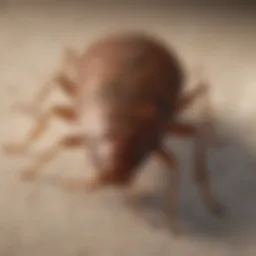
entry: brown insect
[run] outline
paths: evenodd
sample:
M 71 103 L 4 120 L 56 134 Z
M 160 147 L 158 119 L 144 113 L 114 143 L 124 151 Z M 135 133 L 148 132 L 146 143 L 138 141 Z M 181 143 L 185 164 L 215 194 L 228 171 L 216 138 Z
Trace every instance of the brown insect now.
M 58 117 L 70 122 L 79 122 L 83 131 L 79 134 L 72 134 L 63 138 L 36 159 L 35 164 L 21 174 L 26 178 L 35 178 L 44 165 L 53 159 L 55 155 L 66 148 L 86 146 L 89 150 L 93 164 L 98 171 L 94 179 L 71 181 L 74 186 L 94 189 L 109 185 L 128 186 L 132 181 L 140 164 L 153 154 L 165 162 L 170 171 L 171 177 L 171 183 L 168 188 L 166 206 L 172 220 L 176 217 L 177 199 L 179 184 L 179 175 L 175 157 L 163 147 L 164 136 L 171 135 L 185 137 L 195 137 L 195 178 L 207 207 L 216 215 L 220 215 L 221 209 L 211 190 L 206 166 L 205 151 L 206 145 L 202 138 L 205 127 L 197 127 L 176 121 L 176 117 L 186 109 L 198 97 L 206 93 L 206 85 L 202 84 L 189 94 L 182 95 L 184 80 L 183 70 L 175 54 L 167 49 L 163 42 L 146 34 L 132 33 L 117 33 L 102 38 L 95 42 L 81 55 L 75 60 L 77 75 L 75 82 L 71 80 L 63 73 L 59 73 L 55 79 L 63 90 L 71 99 L 74 103 L 73 107 L 63 106 L 54 106 L 47 112 L 39 116 L 35 126 L 22 143 L 5 145 L 5 149 L 10 153 L 24 151 L 37 139 L 41 136 L 51 118 Z M 39 95 L 38 101 L 46 97 L 48 89 L 44 88 Z

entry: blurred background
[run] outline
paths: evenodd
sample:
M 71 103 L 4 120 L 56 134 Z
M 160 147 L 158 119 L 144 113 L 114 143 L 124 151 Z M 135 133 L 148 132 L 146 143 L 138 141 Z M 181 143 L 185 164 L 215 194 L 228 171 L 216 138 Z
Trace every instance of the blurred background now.
M 208 151 L 208 163 L 213 192 L 227 208 L 228 216 L 224 219 L 216 219 L 205 209 L 193 178 L 193 140 L 168 139 L 168 147 L 178 156 L 182 180 L 179 205 L 180 217 L 185 233 L 181 238 L 174 237 L 163 228 L 153 228 L 148 223 L 162 220 L 162 212 L 158 210 L 161 197 L 157 195 L 165 176 L 165 166 L 151 158 L 142 168 L 138 183 L 149 188 L 151 199 L 158 204 L 146 203 L 142 205 L 149 217 L 142 221 L 133 214 L 120 191 L 113 190 L 101 192 L 90 195 L 75 193 L 68 193 L 46 182 L 22 183 L 19 179 L 20 170 L 33 162 L 33 155 L 17 156 L 9 156 L 1 153 L 0 204 L 0 255 L 24 255 L 60 255 L 64 256 L 101 255 L 207 255 L 255 255 L 256 229 L 256 174 L 255 170 L 256 138 L 255 134 L 256 122 L 256 50 L 254 6 L 242 1 L 235 4 L 230 1 L 196 1 L 173 1 L 167 4 L 166 1 L 56 1 L 1 0 L 0 5 L 0 105 L 0 142 L 21 141 L 33 124 L 34 117 L 13 112 L 9 109 L 15 101 L 30 103 L 35 95 L 58 69 L 65 47 L 69 47 L 79 53 L 92 41 L 110 32 L 121 30 L 134 30 L 147 31 L 164 39 L 178 54 L 187 73 L 186 88 L 193 88 L 202 77 L 208 80 L 211 91 L 210 98 L 214 113 L 216 136 Z M 86 153 L 82 149 L 64 152 L 42 171 L 42 178 L 53 174 L 81 176 L 88 172 Z M 31 153 L 39 152 L 52 145 L 56 138 L 77 128 L 69 124 L 53 119 L 49 128 L 41 140 L 31 149 Z M 69 100 L 57 87 L 42 106 L 42 112 L 55 103 Z M 203 105 L 198 103 L 182 117 L 192 122 L 198 122 Z M 201 78 L 195 72 L 202 69 Z

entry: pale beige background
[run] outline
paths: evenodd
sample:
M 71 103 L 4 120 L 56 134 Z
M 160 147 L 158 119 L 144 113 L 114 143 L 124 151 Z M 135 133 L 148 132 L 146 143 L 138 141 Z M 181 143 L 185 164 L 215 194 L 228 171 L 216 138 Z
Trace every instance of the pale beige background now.
M 212 176 L 212 185 L 216 194 L 227 207 L 230 216 L 225 220 L 217 220 L 206 211 L 202 204 L 191 175 L 193 165 L 192 158 L 193 146 L 192 141 L 169 140 L 170 147 L 179 154 L 182 176 L 182 184 L 180 202 L 180 215 L 187 235 L 181 238 L 172 237 L 163 229 L 153 229 L 146 223 L 134 217 L 121 194 L 116 191 L 100 193 L 90 196 L 82 194 L 70 194 L 44 182 L 25 184 L 18 180 L 19 171 L 33 160 L 32 157 L 8 157 L 1 154 L 0 217 L 0 255 L 30 256 L 51 255 L 95 255 L 99 256 L 112 255 L 231 255 L 246 256 L 255 255 L 256 195 L 255 151 L 256 139 L 254 135 L 256 100 L 256 53 L 255 48 L 256 42 L 254 20 L 248 16 L 238 15 L 234 9 L 227 18 L 222 11 L 209 12 L 210 8 L 198 11 L 187 8 L 150 5 L 109 4 L 104 6 L 92 6 L 75 3 L 54 4 L 31 4 L 17 5 L 9 4 L 0 6 L 0 48 L 1 106 L 0 110 L 1 124 L 0 130 L 1 142 L 20 139 L 25 135 L 32 123 L 32 118 L 10 112 L 9 108 L 14 100 L 30 101 L 43 83 L 57 67 L 60 56 L 65 45 L 81 50 L 87 43 L 106 32 L 124 28 L 144 30 L 159 34 L 177 50 L 187 70 L 192 70 L 196 67 L 204 67 L 204 71 L 212 86 L 211 100 L 215 110 L 216 128 L 221 137 L 218 142 L 209 151 L 209 170 Z M 65 174 L 71 173 L 82 174 L 87 170 L 83 151 L 66 152 L 52 163 L 43 174 L 45 176 L 58 173 Z M 146 164 L 140 183 L 161 186 L 161 176 L 166 170 L 153 159 Z M 73 128 L 55 120 L 44 138 L 32 151 L 39 151 L 49 146 L 61 134 Z M 65 100 L 59 92 L 51 96 L 44 109 L 56 101 Z M 161 215 L 152 207 L 155 219 Z M 197 81 L 191 78 L 190 86 Z M 150 207 L 144 204 L 145 210 Z

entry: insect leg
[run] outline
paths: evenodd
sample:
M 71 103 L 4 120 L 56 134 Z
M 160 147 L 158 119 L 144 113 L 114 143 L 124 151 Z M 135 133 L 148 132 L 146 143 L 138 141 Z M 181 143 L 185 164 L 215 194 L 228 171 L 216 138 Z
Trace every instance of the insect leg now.
M 206 96 L 206 95 L 208 91 L 208 87 L 206 84 L 202 83 L 201 83 L 193 90 L 191 92 L 184 95 L 182 97 L 179 103 L 178 102 L 178 106 L 177 110 L 178 114 L 184 111 L 196 100 L 201 96 Z
M 105 180 L 105 174 L 96 174 L 94 177 L 90 178 L 82 178 L 66 179 L 58 180 L 60 181 L 60 185 L 64 187 L 66 189 L 70 191 L 74 191 L 77 192 L 79 191 L 92 192 L 96 190 L 105 187 L 103 186 L 110 184 L 107 182 L 106 181 L 108 177 L 107 176 Z
M 44 84 L 33 100 L 32 104 L 29 104 L 21 102 L 15 102 L 12 107 L 12 110 L 32 115 L 37 115 L 39 109 L 42 103 L 49 95 L 56 86 L 59 86 L 64 93 L 68 96 L 72 98 L 74 97 L 76 90 L 77 87 L 75 82 L 66 75 L 65 74 L 65 69 L 69 68 L 70 67 L 75 67 L 76 62 L 78 61 L 78 57 L 77 55 L 72 49 L 66 48 L 61 62 L 61 66 L 59 70 L 56 75 L 54 75 L 52 79 Z
M 219 216 L 223 213 L 223 209 L 219 202 L 218 202 L 213 194 L 210 184 L 209 173 L 208 175 L 206 159 L 207 159 L 206 153 L 207 147 L 206 149 L 207 144 L 205 138 L 206 127 L 202 126 L 197 128 L 191 125 L 179 123 L 174 123 L 170 129 L 170 135 L 182 137 L 195 137 L 195 153 L 194 157 L 195 163 L 195 175 L 194 177 L 200 191 L 202 199 L 203 199 L 207 207 L 214 215 Z
M 54 78 L 54 79 L 58 84 L 64 93 L 68 96 L 72 98 L 75 96 L 76 91 L 77 87 L 75 82 L 73 81 L 67 76 L 64 73 L 60 72 Z
M 61 63 L 61 67 L 59 72 L 54 76 L 53 81 L 57 83 L 61 88 L 62 91 L 68 96 L 72 98 L 75 96 L 77 85 L 73 80 L 69 78 L 67 74 L 69 73 L 70 69 L 74 69 L 75 68 L 79 58 L 78 54 L 73 50 L 69 48 L 66 47 L 64 51 L 63 58 Z
M 55 143 L 51 148 L 40 155 L 36 159 L 34 164 L 24 169 L 21 175 L 22 179 L 27 180 L 31 180 L 36 178 L 38 174 L 46 164 L 53 160 L 54 158 L 64 150 L 70 148 L 78 147 L 82 147 L 85 143 L 85 140 L 83 135 L 79 134 L 72 134 L 66 136 L 59 140 L 59 142 Z
M 20 102 L 13 103 L 12 110 L 32 115 L 33 116 L 37 116 L 38 114 L 38 110 L 39 110 L 42 103 L 54 88 L 54 84 L 50 83 L 46 83 L 41 89 L 33 100 L 33 104 L 28 104 Z M 58 72 L 53 79 L 56 83 L 66 95 L 72 98 L 75 96 L 76 88 L 76 84 L 70 79 L 61 72 Z
M 204 103 L 204 107 L 202 115 L 203 115 L 203 128 L 205 136 L 207 132 L 207 138 L 212 140 L 214 132 L 214 123 L 213 125 L 214 117 L 214 112 L 212 106 L 210 102 L 209 93 L 209 87 L 204 83 L 200 83 L 193 91 L 183 96 L 178 105 L 177 114 L 178 115 L 182 113 L 184 111 L 195 101 L 201 96 L 203 96 Z M 184 131 L 184 126 L 179 128 L 179 133 L 183 131 Z M 173 129 L 177 128 L 177 124 L 176 127 L 174 125 Z
M 47 128 L 51 119 L 54 117 L 57 117 L 65 120 L 71 122 L 75 122 L 76 120 L 76 114 L 73 108 L 68 106 L 55 106 L 50 109 L 50 110 L 38 117 L 35 124 L 21 143 L 8 143 L 3 146 L 3 149 L 6 153 L 11 154 L 22 153 L 28 149 L 30 145 L 41 137 L 43 133 Z
M 157 151 L 156 150 L 156 155 L 171 169 L 169 173 L 170 175 L 170 184 L 168 184 L 168 187 L 167 196 L 165 199 L 165 208 L 167 212 L 168 216 L 168 223 L 173 231 L 176 233 L 180 233 L 180 230 L 178 222 L 178 195 L 179 191 L 180 179 L 177 163 L 176 158 L 171 154 L 173 153 L 167 153 L 165 149 L 161 148 Z

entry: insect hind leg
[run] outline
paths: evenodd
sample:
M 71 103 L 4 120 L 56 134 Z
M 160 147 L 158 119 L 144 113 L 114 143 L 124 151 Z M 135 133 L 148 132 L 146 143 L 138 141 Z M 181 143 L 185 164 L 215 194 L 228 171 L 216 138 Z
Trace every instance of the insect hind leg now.
M 195 139 L 195 149 L 194 158 L 195 164 L 194 179 L 197 185 L 200 192 L 202 198 L 206 206 L 215 216 L 220 217 L 224 216 L 225 207 L 219 203 L 214 194 L 211 188 L 210 180 L 206 162 L 207 156 L 206 157 L 207 136 L 208 128 L 207 124 L 202 124 L 199 128 L 192 125 L 180 123 L 176 122 L 170 128 L 170 135 L 177 136 L 182 138 L 186 138 L 191 137 Z

